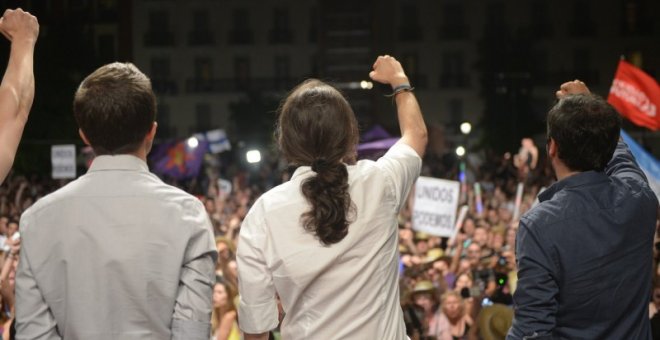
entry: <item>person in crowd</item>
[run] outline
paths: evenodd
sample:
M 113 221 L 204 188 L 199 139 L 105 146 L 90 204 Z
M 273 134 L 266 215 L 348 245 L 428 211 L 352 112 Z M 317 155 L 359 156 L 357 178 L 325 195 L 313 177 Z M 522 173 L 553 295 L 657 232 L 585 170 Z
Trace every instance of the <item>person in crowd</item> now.
M 39 33 L 39 26 L 37 18 L 19 8 L 15 10 L 7 9 L 0 20 L 0 31 L 11 43 L 9 59 L 7 68 L 0 84 L 0 144 L 2 148 L 0 152 L 0 183 L 4 181 L 11 169 L 22 134 L 30 112 L 34 97 L 35 85 L 33 70 L 33 59 L 35 46 Z
M 414 304 L 421 308 L 423 317 L 424 333 L 423 339 L 436 339 L 440 340 L 444 339 L 442 335 L 443 335 L 441 320 L 442 312 L 440 306 L 439 292 L 432 282 L 427 280 L 421 280 L 415 284 L 412 294 L 412 299 Z
M 651 335 L 648 306 L 650 299 L 652 279 L 653 243 L 659 202 L 628 148 L 620 138 L 621 118 L 616 110 L 601 98 L 591 94 L 584 83 L 576 80 L 562 84 L 557 94 L 559 101 L 549 110 L 547 122 L 547 152 L 558 181 L 539 195 L 539 204 L 529 211 L 520 219 L 516 245 L 518 268 L 518 281 L 514 296 L 515 312 L 513 324 L 507 336 L 509 340 L 530 338 L 541 339 L 649 339 Z
M 253 205 L 241 226 L 237 252 L 240 297 L 239 324 L 247 340 L 267 338 L 268 331 L 278 326 L 278 315 L 275 294 L 279 294 L 286 315 L 281 326 L 282 339 L 407 339 L 399 297 L 398 219 L 397 214 L 406 201 L 412 184 L 419 174 L 427 142 L 427 130 L 418 104 L 406 74 L 398 61 L 390 56 L 379 56 L 369 76 L 375 81 L 392 86 L 402 138 L 377 162 L 365 160 L 354 163 L 359 136 L 356 118 L 348 102 L 336 89 L 318 80 L 305 81 L 290 93 L 280 108 L 277 132 L 279 146 L 284 157 L 291 163 L 299 166 L 289 181 L 263 194 Z
M 474 321 L 466 311 L 465 302 L 459 293 L 455 291 L 446 291 L 441 297 L 441 301 L 442 311 L 440 325 L 440 331 L 443 337 L 437 337 L 438 340 L 445 338 L 455 340 L 465 340 L 474 338 L 476 328 L 473 327 Z
M 235 288 L 221 277 L 216 277 L 216 282 L 213 291 L 213 311 L 211 321 L 211 328 L 212 340 L 240 340 L 240 332 L 237 323 L 237 315 L 236 308 L 234 304 L 234 300 L 236 296 Z
M 37 201 L 21 217 L 21 248 L 16 283 L 16 327 L 18 339 L 204 339 L 209 339 L 214 270 L 217 254 L 209 218 L 200 200 L 184 191 L 165 184 L 148 170 L 146 159 L 156 133 L 156 101 L 149 78 L 130 63 L 112 63 L 99 68 L 84 79 L 75 93 L 73 109 L 82 140 L 93 148 L 96 155 L 87 173 L 53 193 Z

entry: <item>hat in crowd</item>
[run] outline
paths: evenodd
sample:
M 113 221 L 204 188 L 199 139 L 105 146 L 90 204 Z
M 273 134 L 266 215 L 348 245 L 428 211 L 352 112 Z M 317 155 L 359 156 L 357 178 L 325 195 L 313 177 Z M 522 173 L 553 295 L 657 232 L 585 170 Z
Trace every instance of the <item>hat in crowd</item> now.
M 402 244 L 400 245 L 399 246 L 399 253 L 403 254 L 405 253 L 409 253 L 409 250 L 407 246 Z
M 504 340 L 512 324 L 513 316 L 513 309 L 505 305 L 496 303 L 496 304 L 482 308 L 478 316 L 478 324 L 480 335 L 483 340 Z
M 433 292 L 435 289 L 435 287 L 431 281 L 427 280 L 419 280 L 415 285 L 412 292 L 415 293 L 429 292 Z
M 427 233 L 423 232 L 416 232 L 415 235 L 415 240 L 427 240 L 429 239 L 429 235 Z
M 426 257 L 423 259 L 423 263 L 427 264 L 435 261 L 443 257 L 444 253 L 443 249 L 438 248 L 434 248 L 429 250 L 428 249 Z

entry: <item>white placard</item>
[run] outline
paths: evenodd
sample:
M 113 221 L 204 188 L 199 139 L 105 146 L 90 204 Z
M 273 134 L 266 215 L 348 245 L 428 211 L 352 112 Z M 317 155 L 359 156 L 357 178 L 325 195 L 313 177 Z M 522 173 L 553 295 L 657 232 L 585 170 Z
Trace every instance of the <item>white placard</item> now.
M 76 152 L 75 145 L 55 145 L 51 146 L 52 179 L 69 179 L 76 178 Z
M 460 182 L 427 177 L 419 177 L 415 186 L 415 191 L 412 221 L 413 229 L 425 232 L 432 235 L 444 237 L 451 237 L 454 231 L 457 208 L 459 199 L 460 187 Z

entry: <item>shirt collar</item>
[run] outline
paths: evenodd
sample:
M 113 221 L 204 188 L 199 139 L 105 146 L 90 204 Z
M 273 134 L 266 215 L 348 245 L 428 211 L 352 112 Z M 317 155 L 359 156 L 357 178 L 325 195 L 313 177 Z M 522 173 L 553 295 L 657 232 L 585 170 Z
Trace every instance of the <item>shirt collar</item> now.
M 89 169 L 89 172 L 109 170 L 118 170 L 141 171 L 149 172 L 148 165 L 143 160 L 135 156 L 127 154 L 123 154 L 121 155 L 103 155 L 95 157 Z
M 314 173 L 313 172 L 310 166 L 298 166 L 292 175 L 290 180 L 293 180 L 297 178 L 297 177 L 306 176 L 310 173 Z
M 607 181 L 608 177 L 604 172 L 590 171 L 583 171 L 565 178 L 551 185 L 549 188 L 538 195 L 539 203 L 550 199 L 558 192 L 566 188 L 571 188 L 602 182 Z

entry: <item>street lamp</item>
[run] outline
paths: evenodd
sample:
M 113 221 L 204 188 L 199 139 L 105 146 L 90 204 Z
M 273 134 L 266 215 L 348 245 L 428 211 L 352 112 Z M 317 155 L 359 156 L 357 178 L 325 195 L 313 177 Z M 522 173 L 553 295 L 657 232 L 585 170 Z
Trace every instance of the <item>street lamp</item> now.
M 199 140 L 195 137 L 191 137 L 187 139 L 187 146 L 191 149 L 195 149 L 199 144 Z
M 471 131 L 472 126 L 471 125 L 469 122 L 464 122 L 460 125 L 460 129 L 463 134 L 468 135 Z
M 458 146 L 455 151 L 457 155 L 457 156 L 461 157 L 464 156 L 466 151 L 464 147 L 462 146 Z
M 259 163 L 261 160 L 261 154 L 259 150 L 254 149 L 246 152 L 246 159 L 248 163 L 252 164 Z

